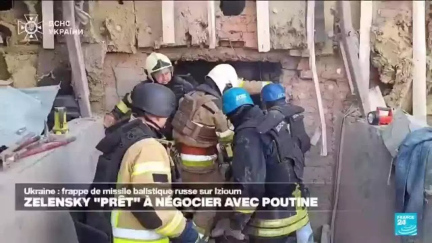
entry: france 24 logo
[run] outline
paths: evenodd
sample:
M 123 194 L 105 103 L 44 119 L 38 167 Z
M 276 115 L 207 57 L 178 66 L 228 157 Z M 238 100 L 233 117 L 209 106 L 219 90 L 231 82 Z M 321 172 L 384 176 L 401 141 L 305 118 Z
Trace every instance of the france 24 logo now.
M 395 213 L 395 235 L 398 236 L 416 236 L 417 234 L 417 213 Z

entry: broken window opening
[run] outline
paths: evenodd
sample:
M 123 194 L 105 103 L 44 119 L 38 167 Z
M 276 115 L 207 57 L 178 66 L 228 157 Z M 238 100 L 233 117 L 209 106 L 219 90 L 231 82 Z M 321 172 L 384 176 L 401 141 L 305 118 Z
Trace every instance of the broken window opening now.
M 226 0 L 221 0 L 220 3 L 220 8 L 224 16 L 237 16 L 241 14 L 245 8 L 246 2 L 245 0 L 238 1 Z
M 11 30 L 7 27 L 3 25 L 0 24 L 0 46 L 7 46 L 9 40 L 12 35 L 12 34 Z
M 190 75 L 194 80 L 200 84 L 204 82 L 204 78 L 217 64 L 227 63 L 231 65 L 235 68 L 239 78 L 242 78 L 246 81 L 269 81 L 279 83 L 280 77 L 282 74 L 282 67 L 280 63 L 276 62 L 243 62 L 239 61 L 227 62 L 210 62 L 203 60 L 196 61 L 177 61 L 174 67 L 174 75 Z M 260 95 L 258 94 L 256 95 L 252 95 L 252 98 L 257 105 L 261 105 L 260 99 Z
M 13 7 L 13 0 L 2 0 L 0 3 L 0 11 L 7 11 L 12 9 Z

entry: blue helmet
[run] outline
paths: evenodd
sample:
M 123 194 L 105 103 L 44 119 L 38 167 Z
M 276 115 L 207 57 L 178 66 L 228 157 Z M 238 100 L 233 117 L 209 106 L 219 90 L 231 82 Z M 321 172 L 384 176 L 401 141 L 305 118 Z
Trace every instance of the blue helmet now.
M 232 112 L 238 108 L 239 107 L 245 105 L 252 105 L 254 104 L 252 99 L 250 95 L 246 90 L 242 88 L 235 87 L 225 91 L 222 98 L 223 102 L 223 105 L 222 110 L 224 114 L 228 114 Z
M 278 100 L 286 97 L 284 87 L 280 84 L 275 83 L 271 83 L 263 87 L 262 92 L 261 90 L 261 95 L 263 102 L 270 102 Z

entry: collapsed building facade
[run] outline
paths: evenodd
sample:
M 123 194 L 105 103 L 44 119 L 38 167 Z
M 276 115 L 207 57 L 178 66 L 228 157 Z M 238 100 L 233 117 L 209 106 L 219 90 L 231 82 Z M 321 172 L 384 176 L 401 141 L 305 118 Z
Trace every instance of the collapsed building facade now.
M 237 6 L 224 1 L 211 1 L 214 9 L 214 28 L 210 27 L 209 5 L 207 1 L 174 1 L 171 12 L 167 11 L 168 1 L 93 1 L 79 4 L 75 12 L 79 28 L 83 30 L 80 37 L 89 89 L 91 109 L 94 114 L 102 114 L 112 109 L 117 102 L 138 83 L 146 78 L 144 71 L 146 57 L 153 51 L 161 52 L 169 57 L 174 65 L 174 73 L 190 74 L 201 83 L 205 74 L 218 63 L 231 63 L 244 80 L 272 81 L 284 84 L 292 102 L 305 108 L 305 123 L 308 134 L 312 137 L 319 131 L 320 125 L 316 93 L 310 67 L 306 39 L 306 1 L 268 1 L 268 11 L 270 51 L 262 51 L 258 44 L 260 32 L 265 31 L 260 25 L 259 7 L 255 1 L 245 1 Z M 318 143 L 307 155 L 304 181 L 323 185 L 321 190 L 313 191 L 320 199 L 319 206 L 323 213 L 311 213 L 312 225 L 316 229 L 330 221 L 331 214 L 334 170 L 337 117 L 351 105 L 357 103 L 349 84 L 344 64 L 337 43 L 337 20 L 336 1 L 316 2 L 315 35 L 317 66 L 327 131 L 328 156 L 320 156 Z M 0 57 L 0 80 L 10 81 L 15 88 L 25 88 L 56 84 L 62 84 L 59 94 L 76 96 L 66 42 L 64 35 L 55 35 L 55 49 L 43 49 L 41 38 L 33 38 L 29 43 L 26 31 L 20 31 L 18 20 L 26 23 L 26 14 L 43 16 L 42 2 L 33 1 L 3 1 L 0 14 L 0 33 L 2 41 Z M 371 44 L 371 79 L 379 85 L 387 104 L 394 107 L 403 103 L 412 80 L 411 6 L 409 2 L 376 1 L 374 5 L 374 15 Z M 352 1 L 352 17 L 355 29 L 359 28 L 360 11 L 359 2 Z M 61 2 L 54 1 L 53 20 L 63 20 Z M 172 19 L 173 26 L 165 26 L 165 15 Z M 165 42 L 166 31 L 172 34 L 170 44 Z M 66 26 L 54 26 L 56 30 Z M 429 35 L 428 46 L 432 43 Z

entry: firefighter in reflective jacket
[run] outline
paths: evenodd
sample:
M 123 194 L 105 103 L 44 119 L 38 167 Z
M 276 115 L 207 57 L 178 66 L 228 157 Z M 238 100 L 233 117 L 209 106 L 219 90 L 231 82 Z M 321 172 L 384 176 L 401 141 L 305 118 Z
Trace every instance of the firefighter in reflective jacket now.
M 145 71 L 148 79 L 142 82 L 153 83 L 155 82 L 164 85 L 172 90 L 176 96 L 177 103 L 183 95 L 193 90 L 197 83 L 193 78 L 184 76 L 173 75 L 173 67 L 171 62 L 168 57 L 160 53 L 153 52 L 146 58 Z M 124 97 L 114 108 L 111 112 L 106 115 L 105 114 L 104 123 L 105 128 L 108 128 L 120 121 L 127 121 L 130 119 L 131 109 L 131 101 L 130 92 L 124 96 Z
M 273 83 L 264 87 L 261 92 L 261 98 L 268 113 L 281 112 L 289 125 L 290 131 L 293 138 L 297 143 L 298 147 L 305 153 L 311 149 L 310 139 L 305 130 L 304 123 L 303 121 L 304 117 L 302 114 L 304 112 L 304 108 L 286 102 L 286 95 L 284 87 L 280 84 Z
M 170 158 L 165 148 L 156 138 L 160 137 L 158 134 L 167 121 L 168 116 L 172 113 L 176 106 L 175 94 L 169 89 L 159 84 L 145 83 L 136 86 L 131 95 L 133 101 L 132 110 L 134 116 L 153 132 L 153 136 L 148 137 L 138 141 L 129 147 L 123 157 L 118 175 L 117 183 L 141 183 L 145 184 L 158 183 L 167 183 L 172 180 L 171 165 Z M 114 243 L 149 242 L 155 243 L 170 242 L 199 242 L 200 240 L 198 233 L 193 227 L 193 223 L 187 221 L 181 212 L 174 208 L 173 210 L 158 210 L 142 212 L 134 211 L 113 211 L 111 215 L 111 221 L 114 239 Z
M 226 91 L 223 95 L 223 111 L 235 127 L 235 134 L 233 143 L 234 155 L 232 163 L 232 173 L 234 182 L 241 184 L 242 192 L 242 197 L 295 197 L 300 198 L 304 192 L 299 180 L 294 171 L 294 167 L 298 164 L 303 164 L 301 150 L 292 139 L 283 116 L 266 115 L 259 107 L 253 105 L 250 95 L 243 88 L 233 88 Z M 286 242 L 296 237 L 298 243 L 313 243 L 313 238 L 306 209 L 299 206 L 291 207 L 278 207 L 266 206 L 266 208 L 234 208 L 234 212 L 230 219 L 230 223 L 224 234 L 229 243 L 238 240 L 242 240 L 247 236 L 250 242 Z M 277 183 L 270 186 L 265 186 L 272 183 Z
M 193 91 L 185 95 L 180 104 L 172 123 L 173 127 L 173 136 L 180 149 L 182 165 L 182 182 L 199 182 L 204 183 L 225 181 L 218 168 L 217 160 L 218 158 L 218 145 L 220 143 L 226 152 L 226 157 L 232 157 L 232 153 L 231 144 L 233 136 L 233 132 L 230 128 L 230 124 L 222 111 L 222 102 L 221 97 L 224 89 L 231 87 L 238 79 L 236 71 L 231 65 L 225 64 L 220 64 L 213 68 L 205 78 L 204 83 L 200 85 Z M 197 212 L 192 216 L 199 232 L 203 234 L 210 231 L 216 212 Z

